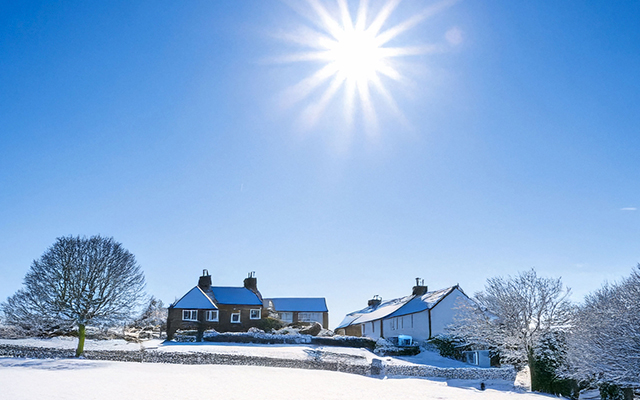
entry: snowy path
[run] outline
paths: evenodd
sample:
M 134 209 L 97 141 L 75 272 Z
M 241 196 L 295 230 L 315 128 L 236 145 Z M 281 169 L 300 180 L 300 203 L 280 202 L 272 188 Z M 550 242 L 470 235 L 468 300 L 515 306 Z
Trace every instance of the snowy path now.
M 290 399 L 318 400 L 333 399 L 422 399 L 460 400 L 468 399 L 521 400 L 550 398 L 535 394 L 489 389 L 482 391 L 472 388 L 451 387 L 451 385 L 464 386 L 475 382 L 445 382 L 422 379 L 380 379 L 330 371 L 305 370 L 242 366 L 151 364 L 66 359 L 60 360 L 36 360 L 9 358 L 0 358 L 0 397 L 13 400 L 40 399 L 56 400 L 82 398 L 98 400 L 131 399 L 141 400 L 211 398 L 230 400 L 237 399 L 285 400 Z

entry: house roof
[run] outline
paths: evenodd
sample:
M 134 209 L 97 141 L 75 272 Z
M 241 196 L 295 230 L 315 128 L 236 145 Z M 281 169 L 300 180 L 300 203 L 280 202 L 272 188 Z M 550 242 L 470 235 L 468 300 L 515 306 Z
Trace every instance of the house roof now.
M 346 316 L 336 329 L 343 328 L 352 325 L 364 323 L 383 318 L 394 312 L 408 302 L 414 296 L 408 296 L 406 297 L 385 301 L 376 306 L 370 306 L 364 309 L 350 313 Z
M 257 305 L 262 306 L 262 302 L 258 295 L 245 287 L 216 287 L 212 286 L 210 289 L 217 304 L 232 305 Z
M 218 309 L 212 300 L 212 299 L 197 286 L 188 292 L 180 299 L 175 303 L 174 302 L 173 308 L 190 309 Z
M 343 320 L 336 329 L 343 328 L 352 325 L 356 325 L 389 317 L 393 317 L 405 315 L 423 311 L 432 308 L 436 305 L 445 297 L 455 289 L 459 289 L 458 285 L 448 288 L 426 293 L 420 296 L 412 295 L 400 298 L 385 301 L 376 306 L 370 306 L 364 309 L 350 313 Z
M 268 299 L 265 299 L 265 304 L 269 304 L 270 301 L 275 311 L 294 312 L 328 312 L 325 298 L 272 298 Z
M 426 293 L 423 295 L 414 297 L 400 308 L 387 317 L 396 317 L 415 313 L 427 310 L 432 308 L 455 289 L 458 287 L 454 286 L 448 288 Z

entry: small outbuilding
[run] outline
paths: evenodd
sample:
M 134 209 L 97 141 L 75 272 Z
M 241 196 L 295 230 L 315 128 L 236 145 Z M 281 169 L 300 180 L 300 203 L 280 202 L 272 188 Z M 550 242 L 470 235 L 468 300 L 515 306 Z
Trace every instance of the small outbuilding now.
M 288 298 L 274 298 L 264 299 L 263 303 L 263 307 L 268 310 L 277 313 L 279 319 L 288 324 L 300 322 L 317 322 L 321 324 L 324 329 L 328 329 L 329 320 L 328 311 L 325 298 L 306 298 L 294 297 Z

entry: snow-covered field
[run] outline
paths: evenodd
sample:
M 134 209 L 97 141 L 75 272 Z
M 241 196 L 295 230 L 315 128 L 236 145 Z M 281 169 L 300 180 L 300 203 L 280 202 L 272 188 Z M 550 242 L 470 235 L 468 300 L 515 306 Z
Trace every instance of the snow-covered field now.
M 438 399 L 447 400 L 478 399 L 515 400 L 542 399 L 547 397 L 530 393 L 520 393 L 501 388 L 489 388 L 484 391 L 478 390 L 479 382 L 465 381 L 442 381 L 412 378 L 408 379 L 382 379 L 337 372 L 245 366 L 151 364 L 83 360 L 81 359 L 44 360 L 0 358 L 0 397 L 13 400 L 30 399 L 66 399 L 79 398 L 99 400 L 128 399 L 144 400 L 210 398 L 230 400 L 235 399 L 302 399 L 306 400 L 347 399 Z
M 303 360 L 309 358 L 309 353 L 318 350 L 339 355 L 344 355 L 361 358 L 369 364 L 373 358 L 379 358 L 369 351 L 361 348 L 314 346 L 305 344 L 293 345 L 289 344 L 283 345 L 271 345 L 224 343 L 180 343 L 168 342 L 164 343 L 160 340 L 149 340 L 138 344 L 117 339 L 119 340 L 86 340 L 84 350 L 120 350 L 135 351 L 143 348 L 164 352 L 214 352 L 218 354 L 227 354 Z M 442 357 L 438 354 L 433 352 L 423 352 L 416 356 L 406 357 L 383 357 L 386 363 L 403 365 L 414 364 L 430 365 L 448 368 L 477 368 L 466 363 L 451 359 Z M 27 339 L 0 339 L 0 344 L 7 344 L 34 347 L 40 347 L 66 349 L 75 349 L 77 345 L 77 338 L 69 337 L 55 337 L 50 339 L 31 338 Z
M 542 399 L 548 397 L 515 389 L 512 381 L 485 381 L 486 391 L 479 390 L 481 381 L 386 377 L 369 377 L 333 371 L 246 366 L 135 363 L 73 359 L 36 359 L 0 358 L 0 398 L 15 399 L 67 399 L 76 397 L 99 400 L 126 399 L 189 399 L 202 396 L 220 399 L 387 399 L 503 399 L 510 400 Z M 364 349 L 331 347 L 321 348 L 309 345 L 262 345 L 219 343 L 166 343 L 156 340 L 139 344 L 116 340 L 87 340 L 85 350 L 135 350 L 145 349 L 166 352 L 205 352 L 291 359 L 305 359 L 313 351 L 334 352 L 341 355 L 360 358 L 368 363 L 377 356 Z M 413 357 L 385 357 L 385 363 L 402 364 L 423 364 L 443 367 L 472 368 L 467 364 L 440 357 L 437 353 L 425 352 Z M 74 349 L 78 339 L 59 337 L 50 339 L 36 339 L 0 340 L 0 344 L 8 344 L 35 347 Z

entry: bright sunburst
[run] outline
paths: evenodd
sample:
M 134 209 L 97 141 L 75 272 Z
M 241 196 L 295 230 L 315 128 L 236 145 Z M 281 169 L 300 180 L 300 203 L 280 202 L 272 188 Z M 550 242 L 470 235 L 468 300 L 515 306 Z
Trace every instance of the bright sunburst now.
M 316 62 L 322 65 L 317 71 L 288 89 L 284 96 L 285 105 L 289 106 L 309 99 L 301 115 L 302 127 L 312 128 L 322 116 L 329 103 L 342 91 L 345 123 L 349 129 L 353 126 L 357 106 L 362 110 L 362 119 L 369 132 L 377 129 L 377 118 L 372 93 L 376 94 L 383 100 L 386 110 L 390 110 L 403 122 L 404 117 L 390 93 L 383 84 L 383 80 L 400 82 L 404 77 L 393 61 L 400 57 L 424 54 L 439 50 L 441 46 L 429 45 L 415 47 L 389 46 L 390 42 L 398 36 L 421 22 L 426 18 L 453 4 L 457 0 L 446 0 L 435 3 L 393 27 L 385 28 L 385 24 L 401 0 L 386 0 L 375 14 L 370 13 L 369 0 L 360 0 L 353 16 L 347 0 L 333 0 L 325 3 L 320 0 L 306 0 L 307 7 L 300 12 L 307 17 L 314 28 L 305 27 L 298 32 L 283 34 L 283 38 L 304 47 L 305 51 L 280 58 L 279 62 Z

